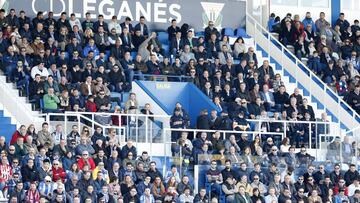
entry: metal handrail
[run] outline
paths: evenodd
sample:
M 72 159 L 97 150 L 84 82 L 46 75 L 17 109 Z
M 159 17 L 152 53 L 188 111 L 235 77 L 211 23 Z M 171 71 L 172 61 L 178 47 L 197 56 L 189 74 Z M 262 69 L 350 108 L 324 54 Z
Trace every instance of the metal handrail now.
M 311 124 L 335 124 L 334 122 L 318 121 L 305 121 L 299 120 L 295 121 L 289 120 L 274 120 L 271 118 L 267 119 L 247 119 L 247 121 L 252 122 L 264 122 L 281 123 L 294 123 Z
M 121 134 L 121 132 L 125 132 L 125 127 L 121 126 L 109 126 L 103 125 L 99 123 L 93 119 L 91 119 L 83 115 L 79 114 L 76 113 L 78 112 L 71 113 L 73 112 L 70 112 L 66 113 L 52 113 L 42 114 L 40 115 L 45 116 L 45 122 L 48 122 L 51 126 L 51 121 L 50 117 L 53 116 L 62 116 L 66 119 L 64 119 L 64 129 L 66 132 L 67 128 L 67 119 L 65 118 L 71 117 L 76 117 L 77 119 L 77 125 L 80 130 L 81 120 L 82 119 L 92 123 L 93 127 L 95 125 L 101 127 L 103 132 L 105 132 L 105 129 L 109 128 L 113 128 L 119 130 L 118 138 L 119 144 L 122 142 L 124 143 L 125 141 L 125 135 L 123 134 Z
M 168 131 L 172 131 L 187 132 L 191 132 L 196 133 L 200 132 L 213 133 L 218 132 L 222 134 L 223 134 L 223 140 L 226 140 L 226 135 L 229 134 L 251 134 L 270 135 L 280 135 L 282 140 L 284 137 L 284 133 L 280 132 L 271 132 L 253 131 L 244 131 L 226 130 L 215 130 L 197 129 L 191 129 L 173 128 L 164 128 L 164 133 Z
M 162 75 L 152 74 L 136 74 L 135 72 L 134 76 L 138 76 L 151 77 L 157 77 L 176 78 L 181 79 L 179 80 L 187 79 L 191 78 L 191 76 L 181 75 L 166 75 L 160 74 Z
M 360 126 L 356 127 L 345 132 L 344 134 L 346 135 L 355 131 L 360 130 Z
M 299 64 L 305 68 L 309 73 L 309 77 L 311 78 L 313 77 L 321 83 L 324 87 L 324 92 L 328 95 L 327 91 L 329 91 L 334 95 L 335 95 L 338 100 L 338 104 L 340 108 L 340 106 L 341 101 L 352 113 L 352 117 L 355 118 L 356 117 L 360 117 L 360 115 L 351 107 L 350 107 L 348 103 L 344 101 L 341 97 L 339 97 L 337 93 L 336 93 L 315 74 L 300 60 L 284 46 L 281 42 L 271 35 L 272 34 L 259 23 L 257 21 L 254 17 L 251 16 L 251 14 L 247 13 L 246 18 L 247 16 L 246 21 L 249 21 L 248 18 L 252 21 L 253 21 L 255 29 L 257 28 L 255 27 L 259 27 L 267 34 L 267 38 L 270 43 L 274 43 L 270 41 L 273 40 L 278 44 L 281 46 L 281 50 L 284 55 L 286 55 L 284 49 L 292 57 L 295 59 L 297 68 L 299 68 Z M 338 118 L 339 122 L 340 124 L 340 118 L 339 120 Z
M 70 111 L 66 111 L 63 113 L 47 113 L 39 114 L 39 116 L 45 116 L 49 115 L 60 116 L 64 116 L 64 114 L 68 114 L 77 115 L 77 114 L 82 115 L 104 115 L 104 114 L 112 116 L 132 116 L 145 117 L 162 118 L 169 118 L 172 116 L 166 115 L 155 115 L 140 114 L 142 113 L 137 114 L 121 113 L 115 113 L 105 112 L 107 113 L 101 112 L 78 112 Z

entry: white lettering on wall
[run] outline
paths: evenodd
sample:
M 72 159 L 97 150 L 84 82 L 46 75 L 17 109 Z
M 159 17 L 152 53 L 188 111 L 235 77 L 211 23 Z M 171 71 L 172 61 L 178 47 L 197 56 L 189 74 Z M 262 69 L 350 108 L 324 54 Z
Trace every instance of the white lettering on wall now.
M 37 0 L 33 0 L 32 3 L 32 10 L 35 15 L 41 10 L 37 10 L 35 7 L 35 3 L 36 5 Z M 43 11 L 43 14 L 46 15 L 47 13 L 47 11 Z
M 166 13 L 165 9 L 167 6 L 167 4 L 166 3 L 154 3 L 154 22 L 161 23 L 166 23 L 166 15 L 165 17 Z
M 180 23 L 182 19 L 182 17 L 179 10 L 181 9 L 181 6 L 178 4 L 171 4 L 169 8 L 169 11 L 171 15 L 175 16 L 175 18 L 177 21 L 177 23 Z M 168 21 L 171 22 L 172 18 L 169 18 Z
M 75 12 L 73 6 L 74 6 L 74 2 L 73 1 L 75 0 L 68 0 L 69 2 L 68 14 L 74 13 L 76 17 L 80 18 L 81 17 L 81 13 L 79 13 Z
M 87 12 L 90 12 L 91 13 L 90 15 L 92 19 L 96 18 L 96 14 L 92 14 L 91 12 L 91 11 L 95 11 L 95 6 L 91 5 L 88 4 L 95 4 L 96 2 L 96 0 L 83 0 L 83 17 L 85 18 Z
M 105 5 L 109 5 L 111 6 L 113 5 L 113 1 L 111 0 L 104 0 L 100 2 L 99 7 L 99 14 L 102 14 L 104 17 L 104 19 L 111 19 L 115 14 L 115 9 L 112 7 L 107 7 L 105 8 L 106 12 L 104 12 L 104 7 Z
M 69 15 L 73 13 L 79 18 L 85 18 L 88 11 L 92 19 L 97 19 L 97 14 L 102 14 L 107 21 L 113 17 L 111 16 L 117 15 L 118 19 L 122 20 L 126 17 L 130 17 L 133 21 L 139 21 L 140 16 L 144 16 L 147 22 L 162 23 L 166 23 L 166 24 L 175 18 L 178 22 L 182 22 L 182 16 L 180 12 L 182 6 L 178 4 L 169 4 L 161 0 L 154 2 L 144 0 L 142 1 L 131 1 L 131 8 L 128 1 L 108 0 L 83 0 L 79 3 L 80 0 L 32 0 L 31 7 L 32 12 L 36 15 L 37 12 L 42 11 L 44 15 L 47 15 L 48 11 L 53 11 L 55 17 L 59 17 L 61 13 L 66 11 Z
M 135 5 L 136 11 L 136 19 L 133 20 L 139 20 L 141 16 L 144 16 L 146 20 L 150 22 L 151 20 L 151 2 L 147 2 L 146 5 L 146 10 L 141 3 L 142 2 L 136 2 L 136 7 Z
M 123 1 L 119 10 L 118 17 L 118 19 L 121 19 L 121 17 L 130 17 L 133 21 L 134 19 L 130 9 L 129 5 L 127 1 Z

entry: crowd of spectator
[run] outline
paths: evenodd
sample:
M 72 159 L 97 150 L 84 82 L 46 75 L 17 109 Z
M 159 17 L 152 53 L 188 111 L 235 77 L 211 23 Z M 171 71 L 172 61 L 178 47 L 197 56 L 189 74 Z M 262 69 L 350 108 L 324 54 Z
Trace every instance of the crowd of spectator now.
M 249 129 L 247 119 L 265 118 L 270 116 L 277 120 L 303 120 L 312 121 L 316 119 L 313 109 L 301 95 L 298 88 L 290 95 L 286 90 L 280 74 L 275 74 L 268 61 L 259 62 L 253 47 L 246 48 L 244 41 L 240 36 L 231 46 L 229 38 L 214 27 L 214 22 L 210 21 L 204 31 L 204 36 L 194 36 L 194 30 L 186 23 L 179 27 L 174 18 L 167 30 L 169 50 L 164 50 L 155 32 L 150 32 L 151 28 L 147 26 L 144 17 L 140 17 L 139 23 L 133 26 L 129 17 L 121 24 L 114 16 L 110 22 L 106 22 L 101 14 L 94 23 L 88 13 L 83 23 L 72 13 L 68 19 L 67 13 L 63 12 L 59 19 L 54 19 L 52 12 L 48 12 L 47 18 L 40 11 L 33 20 L 26 16 L 25 11 L 20 11 L 18 18 L 14 9 L 10 9 L 9 14 L 5 17 L 5 10 L 0 11 L 0 25 L 3 29 L 0 35 L 0 51 L 2 55 L 2 67 L 9 79 L 17 84 L 37 107 L 42 107 L 44 112 L 82 111 L 93 112 L 110 112 L 123 102 L 118 98 L 111 98 L 111 92 L 125 92 L 130 90 L 133 79 L 144 79 L 144 74 L 151 74 L 153 80 L 158 75 L 165 75 L 165 79 L 172 81 L 179 79 L 169 76 L 188 76 L 185 81 L 192 82 L 210 98 L 220 110 L 224 117 L 222 125 L 217 124 L 210 127 L 209 120 L 218 118 L 198 119 L 198 129 L 228 129 L 245 130 Z M 290 135 L 291 144 L 298 146 L 308 143 L 309 137 L 305 126 L 293 124 Z M 175 128 L 190 126 L 186 117 L 181 111 L 177 116 L 175 110 L 174 117 L 176 124 L 171 126 Z M 265 124 L 256 127 L 278 132 L 286 130 L 280 127 Z M 234 64 L 234 59 L 239 60 L 240 64 Z M 131 109 L 125 108 L 126 113 Z M 133 60 L 132 53 L 136 53 Z M 111 102 L 116 102 L 115 107 Z
M 140 17 L 138 24 L 132 26 L 132 20 L 128 17 L 121 24 L 115 16 L 107 23 L 101 14 L 95 22 L 86 13 L 86 19 L 82 22 L 72 13 L 69 18 L 64 11 L 59 19 L 54 19 L 52 11 L 45 17 L 41 11 L 32 20 L 21 10 L 18 17 L 12 8 L 6 16 L 4 10 L 0 10 L 0 45 L 1 67 L 7 77 L 39 108 L 42 102 L 44 112 L 84 111 L 91 112 L 124 112 L 118 105 L 123 102 L 126 113 L 138 112 L 139 106 L 135 94 L 131 93 L 127 102 L 111 97 L 111 92 L 129 92 L 133 79 L 145 79 L 149 73 L 152 80 L 158 76 L 169 81 L 179 81 L 175 76 L 187 76 L 186 81 L 194 83 L 221 110 L 221 114 L 204 109 L 196 121 L 196 128 L 201 129 L 246 131 L 259 129 L 270 132 L 287 132 L 288 136 L 279 144 L 274 142 L 274 135 L 263 138 L 257 135 L 252 142 L 249 134 L 230 135 L 226 140 L 218 133 L 201 133 L 190 138 L 187 132 L 173 132 L 171 138 L 175 143 L 171 148 L 173 155 L 182 155 L 182 164 L 187 170 L 193 164 L 207 164 L 211 167 L 206 173 L 206 181 L 210 188 L 202 188 L 195 195 L 193 182 L 188 174 L 178 173 L 178 166 L 172 166 L 164 175 L 146 151 L 138 151 L 131 139 L 125 144 L 119 142 L 115 128 L 103 133 L 101 127 L 81 129 L 74 125 L 70 133 L 66 133 L 59 123 L 51 133 L 48 123 L 43 123 L 41 130 L 36 131 L 33 125 L 20 127 L 9 142 L 0 136 L 1 163 L 0 168 L 0 188 L 3 197 L 13 203 L 28 202 L 34 203 L 41 202 L 89 203 L 102 202 L 148 203 L 161 202 L 219 202 L 223 196 L 227 202 L 261 203 L 316 202 L 360 202 L 359 174 L 352 164 L 345 174 L 334 163 L 344 160 L 350 164 L 349 157 L 355 154 L 355 149 L 346 139 L 342 142 L 337 138 L 329 145 L 327 157 L 334 169 L 320 165 L 316 173 L 313 164 L 314 158 L 305 151 L 310 136 L 308 126 L 295 121 L 329 121 L 325 112 L 317 119 L 313 109 L 297 88 L 290 96 L 280 78 L 266 60 L 259 64 L 253 46 L 247 49 L 241 36 L 230 46 L 229 38 L 214 27 L 212 20 L 204 30 L 204 36 L 194 36 L 194 31 L 186 22 L 179 28 L 175 18 L 167 30 L 169 49 L 164 49 L 156 33 L 147 26 L 144 17 Z M 177 103 L 170 121 L 171 128 L 187 128 L 191 126 L 188 113 Z M 312 65 L 322 73 L 325 68 L 319 64 L 325 60 L 329 67 L 336 56 L 328 54 L 325 47 L 321 49 L 320 62 Z M 94 119 L 101 124 L 120 126 L 119 116 L 99 116 Z M 284 126 L 275 122 L 264 122 L 254 126 L 248 119 L 270 119 L 275 120 L 286 120 L 294 123 Z M 358 110 L 357 100 L 360 89 L 360 85 L 354 84 L 354 93 L 347 94 Z M 353 77 L 340 76 L 339 86 L 346 86 L 349 78 L 358 78 L 356 73 Z M 356 69 L 357 58 L 334 63 L 353 64 L 352 74 Z M 295 43 L 290 34 L 285 36 L 281 34 L 282 43 Z M 317 132 L 310 132 L 312 136 L 328 132 L 324 124 Z M 146 104 L 141 113 L 152 114 L 150 104 Z M 306 168 L 305 172 L 295 174 L 294 168 Z M 290 19 L 291 30 L 298 24 Z M 338 147 L 343 146 L 345 153 L 339 154 Z M 334 44 L 340 51 L 348 48 Z M 126 124 L 133 124 L 136 120 L 129 119 Z M 282 172 L 278 171 L 283 165 L 287 169 Z M 295 154 L 295 147 L 300 148 L 300 152 Z M 274 22 L 272 26 L 276 32 L 277 26 Z M 239 60 L 240 64 L 234 64 L 235 59 Z M 119 103 L 114 108 L 112 101 Z
M 287 46 L 293 46 L 295 55 L 300 59 L 306 59 L 308 67 L 315 73 L 328 85 L 347 101 L 352 108 L 359 113 L 360 111 L 360 88 L 359 84 L 360 76 L 359 74 L 360 68 L 359 58 L 360 54 L 360 28 L 358 20 L 354 20 L 352 26 L 345 18 L 345 14 L 341 13 L 333 26 L 326 20 L 325 13 L 321 12 L 317 20 L 313 20 L 310 12 L 307 12 L 305 18 L 301 21 L 299 15 L 288 14 L 282 19 L 274 14 L 271 14 L 268 24 L 269 31 L 278 33 L 280 42 Z
M 307 153 L 307 147 L 301 147 L 298 153 L 295 147 L 290 145 L 290 140 L 286 137 L 279 146 L 273 142 L 271 137 L 267 138 L 266 142 L 262 143 L 260 136 L 256 136 L 253 141 L 248 140 L 248 134 L 242 134 L 238 141 L 234 134 L 225 140 L 220 138 L 219 132 L 213 133 L 211 137 L 207 137 L 208 133 L 203 133 L 197 138 L 189 141 L 187 132 L 182 132 L 177 144 L 182 147 L 182 159 L 185 163 L 197 160 L 195 164 L 202 165 L 209 168 L 203 174 L 206 178 L 206 184 L 200 187 L 198 194 L 194 190 L 194 181 L 190 172 L 186 167 L 179 171 L 179 165 L 173 165 L 164 173 L 146 151 L 139 151 L 132 140 L 122 143 L 118 140 L 116 129 L 111 128 L 106 132 L 102 132 L 102 127 L 96 127 L 93 132 L 86 126 L 81 129 L 76 125 L 72 126 L 71 131 L 67 133 L 61 124 L 57 124 L 52 132 L 49 125 L 45 122 L 40 130 L 36 130 L 34 125 L 20 127 L 13 135 L 10 141 L 0 136 L 0 198 L 6 198 L 10 203 L 31 202 L 79 203 L 112 202 L 139 202 L 144 203 L 167 202 L 184 203 L 188 202 L 205 203 L 210 202 L 287 203 L 313 203 L 318 202 L 353 203 L 360 202 L 360 178 L 357 168 L 349 158 L 356 156 L 356 146 L 348 142 L 350 137 L 345 137 L 343 141 L 337 137 L 328 147 L 329 151 L 325 162 L 316 162 L 314 157 Z M 347 166 L 336 164 L 341 161 L 337 156 L 342 156 Z M 339 148 L 344 149 L 339 154 Z

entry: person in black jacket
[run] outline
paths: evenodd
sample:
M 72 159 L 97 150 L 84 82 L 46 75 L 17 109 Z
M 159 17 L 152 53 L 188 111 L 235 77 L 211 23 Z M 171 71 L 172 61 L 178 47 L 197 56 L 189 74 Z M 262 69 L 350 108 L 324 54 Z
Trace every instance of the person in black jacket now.
M 217 112 L 216 110 L 212 110 L 211 112 L 209 122 L 210 120 L 210 129 L 217 130 L 219 130 L 221 126 L 222 121 L 221 117 L 219 117 L 217 116 Z
M 147 25 L 145 23 L 145 17 L 143 16 L 141 16 L 138 24 L 136 25 L 135 26 L 135 30 L 140 30 L 141 35 L 145 37 L 148 37 L 149 33 Z
M 113 46 L 111 46 L 110 55 L 114 57 L 118 60 L 121 60 L 123 58 L 124 52 L 122 45 L 122 41 L 121 40 L 117 38 L 115 42 L 115 45 Z
M 123 31 L 125 28 L 131 33 L 132 35 L 134 31 L 134 29 L 131 22 L 132 21 L 130 17 L 126 17 L 124 22 L 120 24 L 120 25 Z
M 353 109 L 359 113 L 360 113 L 360 85 L 356 85 L 354 90 L 350 92 L 348 96 L 347 101 Z
M 138 27 L 136 30 L 135 28 L 135 33 L 132 37 L 132 43 L 134 46 L 135 51 L 138 51 L 140 46 L 145 40 L 146 39 L 145 36 L 141 35 L 141 31 Z
M 152 162 L 151 161 L 149 165 L 149 169 L 147 173 L 147 174 L 151 179 L 150 183 L 151 182 L 152 183 L 154 182 L 156 177 L 160 177 L 161 179 L 162 180 L 163 180 L 163 176 L 160 171 L 156 168 L 156 163 L 157 162 L 153 161 Z
M 310 52 L 308 46 L 309 48 L 308 42 L 305 41 L 303 36 L 301 34 L 298 38 L 298 39 L 294 45 L 294 48 L 296 56 L 301 60 L 302 57 L 306 57 L 308 56 Z
M 39 175 L 38 171 L 35 166 L 34 164 L 34 160 L 33 159 L 29 159 L 26 165 L 22 167 L 21 168 L 22 180 L 24 183 L 24 187 L 27 188 L 29 187 L 31 182 L 38 182 L 39 180 Z
M 180 31 L 177 31 L 175 36 L 171 38 L 170 45 L 170 53 L 174 55 L 175 56 L 177 56 L 183 49 L 186 44 L 186 41 L 180 36 L 182 36 Z
M 19 60 L 17 63 L 17 68 L 13 70 L 13 71 L 10 78 L 11 81 L 16 82 L 16 84 L 17 88 L 22 89 L 23 89 L 27 90 L 28 86 L 29 79 L 29 75 L 26 74 L 24 70 L 23 63 L 23 62 Z
M 122 42 L 122 46 L 125 53 L 126 52 L 131 51 L 133 47 L 131 37 L 131 33 L 130 35 L 129 30 L 127 27 L 123 27 L 125 28 L 122 28 L 122 32 L 123 31 L 120 36 Z
M 288 19 L 285 23 L 285 27 L 282 30 L 279 36 L 280 40 L 285 46 L 288 45 L 293 45 L 295 41 L 294 36 L 295 29 L 294 28 L 289 20 Z
M 315 120 L 315 114 L 312 106 L 308 104 L 308 100 L 305 98 L 303 98 L 303 102 L 301 106 L 300 105 L 299 110 L 300 108 L 299 113 L 300 111 L 303 116 L 304 117 L 305 117 L 305 113 L 309 113 L 310 117 L 310 120 L 313 121 Z
M 116 92 L 122 92 L 125 88 L 126 90 L 126 81 L 124 75 L 124 74 L 120 68 L 117 64 L 115 64 L 109 74 L 109 81 L 110 83 L 109 88 L 111 92 L 115 91 Z
M 172 19 L 171 24 L 172 25 L 167 28 L 168 38 L 169 42 L 173 41 L 172 40 L 172 38 L 174 38 L 176 33 L 180 31 L 180 29 L 177 25 L 177 23 L 176 19 Z
M 210 39 L 212 34 L 215 34 L 217 39 L 220 37 L 220 32 L 216 29 L 218 28 L 214 27 L 214 23 L 213 21 L 209 21 L 208 23 L 208 27 L 205 28 L 205 42 L 208 42 Z
M 35 104 L 35 107 L 38 108 L 39 106 L 39 102 L 40 100 L 43 96 L 45 92 L 44 91 L 44 83 L 41 79 L 39 74 L 36 74 L 35 77 L 34 81 L 31 82 L 29 88 L 29 96 L 30 100 L 34 100 Z
M 210 129 L 210 119 L 208 117 L 208 111 L 207 109 L 203 109 L 200 113 L 200 114 L 197 118 L 197 123 L 196 121 L 197 129 Z
M 137 193 L 136 187 L 134 185 L 130 190 L 130 192 L 125 195 L 124 196 L 124 202 L 129 202 L 140 203 L 140 201 L 139 197 Z
M 356 170 L 356 166 L 355 164 L 351 164 L 349 170 L 345 172 L 344 177 L 344 178 L 346 182 L 346 186 L 348 186 L 352 184 L 354 180 L 358 180 L 359 176 L 359 172 Z
M 308 137 L 304 136 L 306 135 L 305 132 L 304 124 L 295 122 L 298 121 L 297 116 L 297 112 L 293 111 L 295 112 L 292 112 L 291 117 L 290 130 L 290 143 L 292 146 L 295 142 L 297 148 L 300 147 L 300 143 L 302 143 L 303 144 L 308 142 Z
M 337 72 L 334 66 L 334 63 L 331 59 L 328 63 L 327 67 L 324 69 L 323 78 L 324 82 L 329 85 L 336 82 L 337 79 L 335 78 L 338 78 Z

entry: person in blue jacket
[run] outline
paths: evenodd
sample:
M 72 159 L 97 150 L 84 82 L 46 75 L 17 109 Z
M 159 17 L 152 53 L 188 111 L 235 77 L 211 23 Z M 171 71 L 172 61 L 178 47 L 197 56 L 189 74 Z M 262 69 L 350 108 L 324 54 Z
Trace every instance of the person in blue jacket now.
M 312 31 L 315 32 L 316 32 L 316 27 L 314 22 L 311 16 L 311 13 L 309 12 L 307 12 L 305 17 L 302 22 L 305 28 L 307 28 L 305 27 L 309 24 L 311 24 L 312 28 Z

